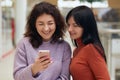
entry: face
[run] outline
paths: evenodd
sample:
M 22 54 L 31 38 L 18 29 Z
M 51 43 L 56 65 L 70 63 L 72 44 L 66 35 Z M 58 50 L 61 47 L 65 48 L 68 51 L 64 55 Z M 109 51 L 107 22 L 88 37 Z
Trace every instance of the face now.
M 74 40 L 82 37 L 83 30 L 84 29 L 75 23 L 77 22 L 75 22 L 73 17 L 70 17 L 68 21 L 68 31 L 72 40 L 73 38 Z
M 37 18 L 36 23 L 36 27 L 37 31 L 41 37 L 42 37 L 44 41 L 49 41 L 52 37 L 55 31 L 56 27 L 56 25 L 54 19 L 51 15 L 47 14 L 42 14 L 44 15 L 41 15 Z

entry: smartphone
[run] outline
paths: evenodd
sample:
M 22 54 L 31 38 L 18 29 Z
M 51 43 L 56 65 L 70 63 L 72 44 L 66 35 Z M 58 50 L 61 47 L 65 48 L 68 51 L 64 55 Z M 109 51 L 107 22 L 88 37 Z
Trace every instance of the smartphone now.
M 39 50 L 39 56 L 40 58 L 48 56 L 46 57 L 50 58 L 50 51 L 48 50 Z

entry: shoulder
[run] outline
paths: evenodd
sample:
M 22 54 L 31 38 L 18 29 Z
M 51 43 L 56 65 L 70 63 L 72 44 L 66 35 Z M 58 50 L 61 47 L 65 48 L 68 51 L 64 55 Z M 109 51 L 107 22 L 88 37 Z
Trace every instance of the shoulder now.
M 18 43 L 17 45 L 18 47 L 21 46 L 28 44 L 31 44 L 29 42 L 29 38 L 27 37 L 23 37 Z
M 64 40 L 61 40 L 57 42 L 57 46 L 60 46 L 58 47 L 64 50 L 71 50 L 71 48 L 68 42 Z
M 69 43 L 67 41 L 63 40 L 58 40 L 57 43 L 65 46 L 69 46 Z
M 61 45 L 61 51 L 63 48 L 64 53 L 63 51 L 64 58 L 71 58 L 71 52 L 72 54 L 71 48 L 68 42 L 64 40 L 63 39 L 61 43 L 62 47 Z
M 85 49 L 87 51 L 91 51 L 96 50 L 93 44 L 89 43 L 91 44 L 84 45 L 86 46 L 82 48 Z
M 24 43 L 29 42 L 29 37 L 24 37 L 19 41 L 18 45 L 20 43 Z
M 95 54 L 94 53 L 96 49 L 95 49 L 93 44 L 88 44 L 83 47 L 82 48 L 79 52 L 85 54 L 83 55 L 90 56 L 91 54 Z M 77 50 L 76 48 L 75 52 Z
M 96 59 L 101 58 L 102 58 L 102 57 L 99 52 L 95 47 L 93 44 L 89 44 L 85 46 L 85 49 L 86 53 L 89 57 L 89 58 L 93 57 L 91 58 L 98 58 Z

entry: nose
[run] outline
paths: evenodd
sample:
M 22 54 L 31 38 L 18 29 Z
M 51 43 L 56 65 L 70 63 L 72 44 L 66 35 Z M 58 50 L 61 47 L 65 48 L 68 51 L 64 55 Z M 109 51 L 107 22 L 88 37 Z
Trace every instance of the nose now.
M 49 26 L 47 25 L 44 26 L 44 31 L 48 31 L 49 30 Z
M 73 30 L 72 26 L 69 26 L 68 29 L 69 33 L 70 32 Z

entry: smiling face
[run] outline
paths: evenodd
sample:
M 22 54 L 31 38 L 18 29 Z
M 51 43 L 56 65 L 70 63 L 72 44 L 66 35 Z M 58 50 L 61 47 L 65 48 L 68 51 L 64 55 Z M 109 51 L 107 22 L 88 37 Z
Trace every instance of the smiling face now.
M 41 37 L 42 37 L 44 41 L 49 41 L 52 37 L 56 29 L 56 25 L 54 19 L 51 15 L 47 14 L 45 14 L 45 13 L 41 15 L 37 18 L 36 23 L 36 27 L 37 31 Z
M 74 40 L 82 37 L 83 29 L 81 26 L 77 25 L 73 17 L 70 17 L 68 21 L 68 31 L 72 40 L 73 38 Z

